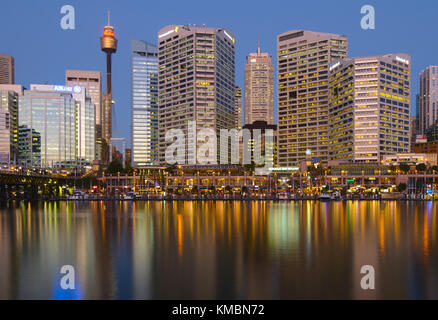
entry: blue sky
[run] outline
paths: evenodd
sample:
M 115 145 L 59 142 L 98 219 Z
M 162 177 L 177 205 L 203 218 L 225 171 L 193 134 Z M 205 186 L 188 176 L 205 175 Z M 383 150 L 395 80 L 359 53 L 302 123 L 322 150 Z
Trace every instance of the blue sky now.
M 272 54 L 275 62 L 276 36 L 284 31 L 299 29 L 342 34 L 349 38 L 349 53 L 350 57 L 403 52 L 412 56 L 412 102 L 418 91 L 418 73 L 428 65 L 438 64 L 438 42 L 435 37 L 438 26 L 438 1 L 388 0 L 353 0 L 261 1 L 233 0 L 209 1 L 187 0 L 183 1 L 167 0 L 154 1 L 144 0 L 3 0 L 0 12 L 0 52 L 14 56 L 16 67 L 16 82 L 28 86 L 32 83 L 44 83 L 63 84 L 65 69 L 84 69 L 99 70 L 105 75 L 105 55 L 100 51 L 99 38 L 107 19 L 106 11 L 111 9 L 111 21 L 119 41 L 119 49 L 113 59 L 113 83 L 118 135 L 130 141 L 130 39 L 138 39 L 156 43 L 157 31 L 168 24 L 194 24 L 230 28 L 236 37 L 236 83 L 243 86 L 243 71 L 247 54 L 256 50 L 259 32 L 262 50 Z M 365 4 L 373 5 L 376 11 L 376 30 L 362 30 L 360 26 L 361 15 L 360 9 Z M 60 28 L 61 7 L 66 4 L 74 6 L 76 15 L 76 30 L 64 30 Z M 416 107 L 412 104 L 413 113 Z

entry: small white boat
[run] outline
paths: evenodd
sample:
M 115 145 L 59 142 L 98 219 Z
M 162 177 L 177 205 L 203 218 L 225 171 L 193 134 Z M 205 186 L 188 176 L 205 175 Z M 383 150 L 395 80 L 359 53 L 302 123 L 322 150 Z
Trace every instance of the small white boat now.
M 323 193 L 319 195 L 318 199 L 321 201 L 328 201 L 332 200 L 332 199 L 331 195 L 326 193 Z
M 70 200 L 84 200 L 88 199 L 88 194 L 85 193 L 85 192 L 78 190 L 74 190 L 72 195 L 71 195 L 67 198 Z
M 124 200 L 135 200 L 137 198 L 137 194 L 134 192 L 127 192 L 124 196 Z

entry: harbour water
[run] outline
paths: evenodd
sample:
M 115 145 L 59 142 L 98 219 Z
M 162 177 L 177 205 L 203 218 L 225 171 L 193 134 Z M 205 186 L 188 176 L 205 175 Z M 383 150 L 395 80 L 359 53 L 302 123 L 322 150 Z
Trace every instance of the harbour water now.
M 308 201 L 117 201 L 74 202 L 59 201 L 58 202 L 12 203 L 0 209 L 0 299 L 438 299 L 438 265 L 437 202 L 401 201 L 346 201 L 330 202 Z M 60 285 L 61 276 L 60 270 L 63 265 L 72 265 L 75 271 L 75 290 L 63 290 Z M 360 284 L 362 276 L 361 267 L 365 265 L 373 266 L 375 273 L 375 290 L 363 290 Z

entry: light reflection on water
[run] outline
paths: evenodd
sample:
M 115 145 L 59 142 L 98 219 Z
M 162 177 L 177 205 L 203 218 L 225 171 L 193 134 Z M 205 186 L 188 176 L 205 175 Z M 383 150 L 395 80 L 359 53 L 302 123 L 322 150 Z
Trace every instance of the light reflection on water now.
M 32 204 L 22 204 L 0 209 L 0 299 L 292 299 L 296 298 L 401 299 L 438 298 L 437 203 L 430 202 L 356 201 L 323 203 L 315 201 L 293 202 L 238 202 L 207 201 L 203 202 L 43 202 Z M 59 288 L 60 270 L 62 265 L 73 265 L 76 271 L 76 290 L 67 292 Z M 363 265 L 373 265 L 376 272 L 376 291 L 363 291 L 360 287 L 360 270 Z

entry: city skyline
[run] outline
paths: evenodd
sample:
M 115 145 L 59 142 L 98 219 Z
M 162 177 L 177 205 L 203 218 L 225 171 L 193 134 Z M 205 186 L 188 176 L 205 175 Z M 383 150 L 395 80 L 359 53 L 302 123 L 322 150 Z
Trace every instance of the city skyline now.
M 236 84 L 243 88 L 243 70 L 247 53 L 255 51 L 258 36 L 254 29 L 259 26 L 263 51 L 273 55 L 273 64 L 276 65 L 275 42 L 276 36 L 289 30 L 302 29 L 343 34 L 349 39 L 349 57 L 386 54 L 392 52 L 405 52 L 412 57 L 412 91 L 411 105 L 412 115 L 415 114 L 414 96 L 418 91 L 417 74 L 429 65 L 436 64 L 436 60 L 432 55 L 434 45 L 423 41 L 421 46 L 415 46 L 414 35 L 419 41 L 425 37 L 420 31 L 428 26 L 436 14 L 420 8 L 424 22 L 420 27 L 400 25 L 403 15 L 409 14 L 409 10 L 398 8 L 394 16 L 385 16 L 385 22 L 379 14 L 389 10 L 389 6 L 372 1 L 369 3 L 375 6 L 377 23 L 376 30 L 362 30 L 359 24 L 361 16 L 360 5 L 345 2 L 344 14 L 348 13 L 344 22 L 340 23 L 335 20 L 341 13 L 326 4 L 311 9 L 307 4 L 300 5 L 304 18 L 294 14 L 293 24 L 277 18 L 273 24 L 260 28 L 261 23 L 272 18 L 274 13 L 285 15 L 270 8 L 264 12 L 257 12 L 260 23 L 239 22 L 236 14 L 221 20 L 221 11 L 212 16 L 205 14 L 202 22 L 198 19 L 200 8 L 189 15 L 189 9 L 195 8 L 195 3 L 177 14 L 165 14 L 160 19 L 154 18 L 148 23 L 136 23 L 136 13 L 128 8 L 123 8 L 114 2 L 109 4 L 93 3 L 85 11 L 83 5 L 79 2 L 75 4 L 77 21 L 75 30 L 62 30 L 59 26 L 59 13 L 46 21 L 34 21 L 37 31 L 44 30 L 60 44 L 59 49 L 46 50 L 42 48 L 38 54 L 38 64 L 29 64 L 29 53 L 19 51 L 22 44 L 6 35 L 6 39 L 10 44 L 1 52 L 15 58 L 15 82 L 27 87 L 32 83 L 62 83 L 65 69 L 99 70 L 102 74 L 105 70 L 105 64 L 99 51 L 99 44 L 96 38 L 105 24 L 107 7 L 113 12 L 111 24 L 115 26 L 116 35 L 120 41 L 118 54 L 114 56 L 113 85 L 117 121 L 115 125 L 119 130 L 113 135 L 123 137 L 130 141 L 130 112 L 129 67 L 129 41 L 136 37 L 152 43 L 156 43 L 156 32 L 168 22 L 172 24 L 184 23 L 205 23 L 211 27 L 218 27 L 233 30 L 236 38 Z M 24 8 L 23 17 L 33 19 L 37 18 L 29 15 L 32 10 L 60 11 L 57 5 L 42 4 L 38 6 L 31 5 Z M 318 21 L 306 22 L 304 17 L 318 13 Z M 45 73 L 38 71 L 39 65 L 43 68 L 46 60 L 52 60 Z M 93 12 L 101 16 L 100 21 L 92 20 L 91 16 Z M 83 43 L 84 47 L 80 56 L 76 54 L 81 46 L 77 43 Z M 392 34 L 388 44 L 383 40 L 388 37 L 388 33 Z M 33 41 L 39 39 L 40 32 L 36 32 Z M 8 21 L 8 16 L 2 16 L 4 21 Z M 126 19 L 128 9 L 130 19 Z M 190 19 L 184 18 L 186 12 Z M 19 34 L 23 31 L 17 26 Z M 398 32 L 394 33 L 396 25 Z M 17 22 L 11 21 L 12 26 Z

